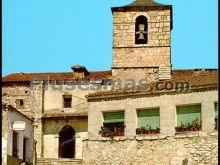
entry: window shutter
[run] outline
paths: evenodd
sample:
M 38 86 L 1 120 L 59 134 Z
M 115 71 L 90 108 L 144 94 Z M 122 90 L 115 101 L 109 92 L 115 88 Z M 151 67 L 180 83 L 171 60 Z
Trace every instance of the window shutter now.
M 107 113 L 104 113 L 104 121 L 105 125 L 107 123 L 115 123 L 124 122 L 124 112 L 111 112 Z
M 177 126 L 180 126 L 181 122 L 183 122 L 183 124 L 190 123 L 197 118 L 198 118 L 200 123 L 201 119 L 201 105 L 193 105 L 189 106 L 181 106 L 177 107 Z
M 146 127 L 146 125 L 152 126 L 151 127 L 152 129 L 156 129 L 158 127 L 159 129 L 160 125 L 160 122 L 159 109 L 147 109 L 145 110 L 139 110 L 137 111 L 138 119 L 138 128 L 145 127 Z

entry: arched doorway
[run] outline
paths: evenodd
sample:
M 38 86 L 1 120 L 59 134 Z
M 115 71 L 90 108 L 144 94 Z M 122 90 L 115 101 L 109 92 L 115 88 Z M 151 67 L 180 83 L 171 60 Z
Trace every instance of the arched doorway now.
M 74 158 L 75 156 L 75 131 L 71 126 L 67 125 L 63 127 L 59 133 L 59 158 Z

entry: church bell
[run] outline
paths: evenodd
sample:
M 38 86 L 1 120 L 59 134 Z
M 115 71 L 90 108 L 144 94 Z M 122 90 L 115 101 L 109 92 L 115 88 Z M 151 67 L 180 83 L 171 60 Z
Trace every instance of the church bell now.
M 138 40 L 145 40 L 144 35 L 144 31 L 145 25 L 143 24 L 139 24 L 139 30 L 140 34 L 139 35 Z

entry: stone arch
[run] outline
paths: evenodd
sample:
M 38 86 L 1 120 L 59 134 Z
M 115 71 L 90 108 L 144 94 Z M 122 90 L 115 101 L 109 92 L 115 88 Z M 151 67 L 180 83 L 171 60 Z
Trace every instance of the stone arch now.
M 75 130 L 69 125 L 67 125 L 63 127 L 59 133 L 59 158 L 75 158 Z
M 149 14 L 150 13 L 144 12 L 138 12 L 134 14 L 132 19 L 134 23 L 136 19 L 138 16 L 145 16 L 147 18 L 148 22 L 151 22 L 151 18 Z

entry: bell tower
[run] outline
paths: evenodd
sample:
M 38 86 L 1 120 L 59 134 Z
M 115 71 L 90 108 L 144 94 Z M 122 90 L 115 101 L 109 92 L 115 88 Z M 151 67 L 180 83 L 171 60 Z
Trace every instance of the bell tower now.
M 146 79 L 149 81 L 155 81 L 169 79 L 171 78 L 171 47 L 170 45 L 171 41 L 170 37 L 172 28 L 172 5 L 166 5 L 160 4 L 152 0 L 137 0 L 132 3 L 125 6 L 119 7 L 115 7 L 111 8 L 113 16 L 113 55 L 112 72 L 113 78 L 126 79 L 136 79 L 134 80 Z

